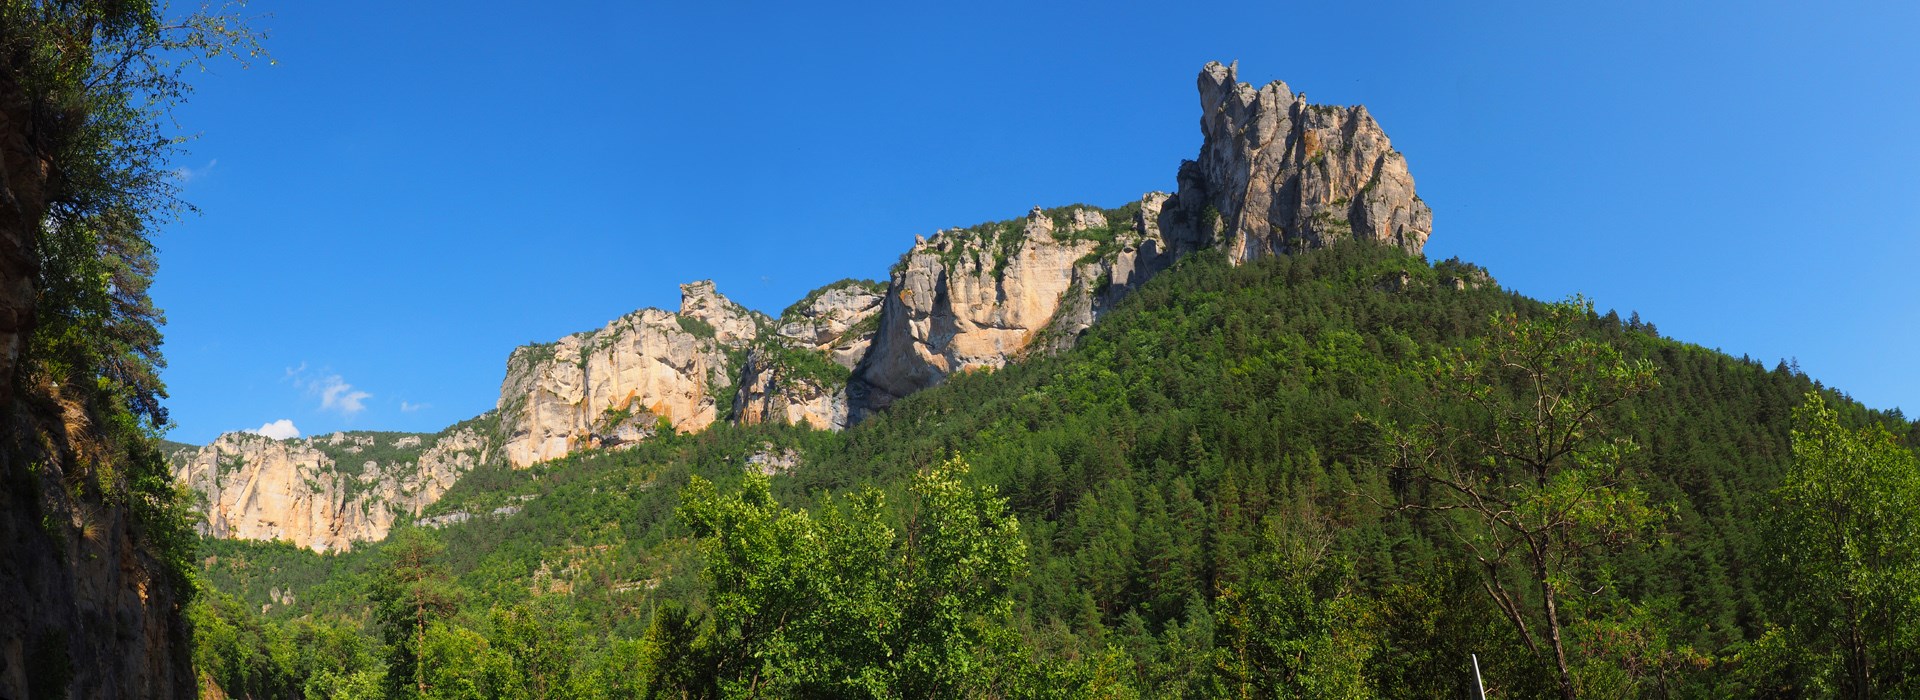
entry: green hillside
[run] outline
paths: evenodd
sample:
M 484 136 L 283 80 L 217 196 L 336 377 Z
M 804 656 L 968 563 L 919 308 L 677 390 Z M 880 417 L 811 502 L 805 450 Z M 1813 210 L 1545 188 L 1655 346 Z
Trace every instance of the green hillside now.
M 1464 263 L 1428 264 L 1395 251 L 1349 244 L 1233 266 L 1216 253 L 1198 253 L 1133 292 L 1067 353 L 956 376 L 843 433 L 717 424 L 701 434 L 660 437 L 625 450 L 577 455 L 520 471 L 489 465 L 469 473 L 425 515 L 467 514 L 464 523 L 398 530 L 384 543 L 333 556 L 275 544 L 205 541 L 196 662 L 230 695 L 498 697 L 742 696 L 1459 697 L 1476 654 L 1490 690 L 1505 698 L 1562 694 L 1557 666 L 1511 620 L 1517 613 L 1539 635 L 1541 596 L 1526 567 L 1477 564 L 1473 518 L 1444 509 L 1444 489 L 1408 465 L 1404 446 L 1434 440 L 1431 459 L 1473 462 L 1471 436 L 1491 425 L 1458 395 L 1523 406 L 1527 388 L 1509 380 L 1450 393 L 1445 358 L 1470 366 L 1506 313 L 1518 324 L 1547 324 L 1566 310 L 1505 292 Z M 1568 551 L 1552 571 L 1573 686 L 1582 697 L 1820 696 L 1847 688 L 1848 671 L 1803 623 L 1818 580 L 1785 549 L 1782 488 L 1795 464 L 1794 417 L 1811 392 L 1822 392 L 1848 430 L 1877 425 L 1908 446 L 1920 439 L 1920 423 L 1863 408 L 1782 363 L 1772 366 L 1658 336 L 1650 324 L 1585 314 L 1570 329 L 1588 359 L 1650 369 L 1655 385 L 1603 408 L 1559 475 L 1606 469 L 1605 502 L 1568 528 L 1540 539 Z M 1920 662 L 1913 590 L 1881 612 L 1874 688 L 1920 690 Z M 762 480 L 754 467 L 792 449 L 800 465 Z M 1516 614 L 1496 604 L 1495 589 L 1508 590 Z

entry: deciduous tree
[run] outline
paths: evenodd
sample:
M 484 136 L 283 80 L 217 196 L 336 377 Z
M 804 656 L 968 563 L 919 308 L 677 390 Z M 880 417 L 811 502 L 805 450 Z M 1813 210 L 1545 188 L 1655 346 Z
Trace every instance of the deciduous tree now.
M 1443 355 L 1425 368 L 1435 409 L 1423 410 L 1412 427 L 1388 427 L 1394 463 L 1414 483 L 1404 507 L 1431 512 L 1483 571 L 1483 586 L 1532 653 L 1554 667 L 1563 697 L 1573 698 L 1576 691 L 1563 630 L 1567 623 L 1561 599 L 1576 588 L 1580 558 L 1593 549 L 1615 546 L 1637 538 L 1660 518 L 1644 493 L 1633 485 L 1627 461 L 1638 445 L 1613 429 L 1614 411 L 1625 399 L 1658 386 L 1651 363 L 1626 359 L 1617 348 L 1582 331 L 1593 315 L 1591 303 L 1579 297 L 1547 306 L 1538 316 L 1524 318 L 1511 311 L 1494 315 L 1481 338 Z M 1514 588 L 1520 581 L 1532 591 Z

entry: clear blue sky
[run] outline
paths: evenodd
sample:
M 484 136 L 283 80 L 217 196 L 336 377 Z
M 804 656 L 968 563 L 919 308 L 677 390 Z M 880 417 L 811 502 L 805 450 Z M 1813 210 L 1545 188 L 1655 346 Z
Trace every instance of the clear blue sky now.
M 810 288 L 843 277 L 879 278 L 916 235 L 1078 201 L 1113 206 L 1174 185 L 1175 167 L 1199 147 L 1195 74 L 1206 60 L 1240 60 L 1243 81 L 1284 80 L 1316 102 L 1367 105 L 1408 158 L 1420 192 L 1436 212 L 1429 254 L 1485 264 L 1507 288 L 1547 300 L 1582 291 L 1604 308 L 1636 310 L 1670 336 L 1773 362 L 1793 356 L 1807 372 L 1875 407 L 1920 410 L 1920 170 L 1920 4 L 1608 3 L 1577 9 L 1554 3 L 1212 3 L 1202 12 L 1190 4 L 892 3 L 833 7 L 812 3 L 257 3 L 278 67 L 215 67 L 178 120 L 201 135 L 183 161 L 187 198 L 205 211 L 159 235 L 174 439 L 193 442 L 285 418 L 307 435 L 342 429 L 434 430 L 492 407 L 510 348 L 593 327 L 637 307 L 677 305 L 677 283 L 706 277 L 746 305 L 775 313 Z

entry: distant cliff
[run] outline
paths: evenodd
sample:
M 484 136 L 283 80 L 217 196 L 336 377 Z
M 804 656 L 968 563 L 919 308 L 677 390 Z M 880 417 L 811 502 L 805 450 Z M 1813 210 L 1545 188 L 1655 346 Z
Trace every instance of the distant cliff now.
M 446 492 L 461 475 L 499 455 L 485 416 L 434 435 L 391 433 L 336 433 L 304 439 L 281 440 L 245 433 L 228 433 L 206 446 L 176 451 L 170 456 L 175 479 L 188 485 L 200 498 L 206 518 L 201 531 L 212 536 L 262 540 L 281 540 L 322 552 L 350 550 L 355 543 L 383 539 L 396 521 L 411 518 Z
M 710 281 L 683 285 L 680 312 L 645 309 L 623 316 L 600 329 L 567 336 L 554 343 L 519 347 L 509 356 L 497 410 L 507 460 L 518 468 L 590 447 L 611 447 L 649 436 L 662 421 L 679 431 L 698 431 L 715 421 L 732 405 L 731 387 L 740 364 L 736 358 L 772 322 L 763 315 L 749 311 L 718 294 Z

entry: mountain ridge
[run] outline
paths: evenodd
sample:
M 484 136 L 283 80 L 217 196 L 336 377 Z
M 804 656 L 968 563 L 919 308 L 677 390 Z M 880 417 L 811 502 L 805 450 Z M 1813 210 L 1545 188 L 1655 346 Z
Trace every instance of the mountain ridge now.
M 1203 143 L 1196 159 L 1180 163 L 1176 193 L 1152 192 L 1113 210 L 1083 205 L 1031 210 L 1023 217 L 918 236 L 881 283 L 834 282 L 811 291 L 776 319 L 732 302 L 709 279 L 682 284 L 679 310 L 639 309 L 596 328 L 510 352 L 490 430 L 468 435 L 461 452 L 523 468 L 587 449 L 619 449 L 666 431 L 695 432 L 722 421 L 738 424 L 779 423 L 842 430 L 958 373 L 994 370 L 1029 353 L 1063 351 L 1126 294 L 1191 252 L 1219 248 L 1235 263 L 1353 240 L 1373 241 L 1419 255 L 1432 228 L 1431 210 L 1416 196 L 1406 162 L 1365 108 L 1314 105 L 1279 80 L 1258 88 L 1238 80 L 1237 65 L 1212 62 L 1197 75 Z M 437 464 L 423 482 L 387 475 L 373 500 L 343 501 L 347 479 L 326 476 L 317 459 L 267 448 L 257 456 L 273 468 L 251 473 L 246 483 L 274 483 L 285 489 L 277 507 L 219 489 L 218 460 L 259 440 L 222 435 L 178 475 L 223 512 L 203 527 L 205 532 L 279 537 L 290 533 L 305 546 L 334 548 L 384 536 L 398 514 L 418 513 L 445 489 L 437 484 L 473 467 Z M 385 516 L 353 516 L 353 506 Z M 310 524 L 290 530 L 280 523 L 304 520 Z

